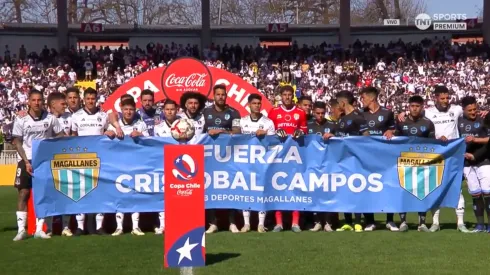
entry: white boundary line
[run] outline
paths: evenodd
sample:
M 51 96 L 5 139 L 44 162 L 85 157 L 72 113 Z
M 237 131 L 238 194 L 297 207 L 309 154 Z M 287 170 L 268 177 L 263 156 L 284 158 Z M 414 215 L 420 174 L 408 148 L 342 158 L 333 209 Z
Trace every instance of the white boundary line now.
M 180 268 L 180 275 L 194 275 L 193 268 L 191 267 L 184 267 Z

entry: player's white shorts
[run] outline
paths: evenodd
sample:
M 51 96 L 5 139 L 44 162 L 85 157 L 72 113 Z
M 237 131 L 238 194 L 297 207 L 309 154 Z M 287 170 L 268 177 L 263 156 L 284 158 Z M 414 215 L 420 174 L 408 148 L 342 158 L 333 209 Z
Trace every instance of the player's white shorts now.
M 480 167 L 473 166 L 469 167 L 464 167 L 464 175 L 467 181 L 468 188 L 470 195 L 477 196 L 481 194 L 490 195 L 490 165 L 485 165 Z

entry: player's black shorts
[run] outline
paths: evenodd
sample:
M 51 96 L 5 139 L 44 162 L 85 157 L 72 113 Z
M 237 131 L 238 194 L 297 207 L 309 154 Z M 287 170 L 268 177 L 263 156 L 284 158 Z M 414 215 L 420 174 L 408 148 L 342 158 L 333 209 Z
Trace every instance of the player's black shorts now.
M 32 176 L 27 172 L 26 167 L 24 160 L 22 160 L 18 162 L 18 164 L 16 172 L 15 187 L 18 189 L 31 189 L 32 187 Z

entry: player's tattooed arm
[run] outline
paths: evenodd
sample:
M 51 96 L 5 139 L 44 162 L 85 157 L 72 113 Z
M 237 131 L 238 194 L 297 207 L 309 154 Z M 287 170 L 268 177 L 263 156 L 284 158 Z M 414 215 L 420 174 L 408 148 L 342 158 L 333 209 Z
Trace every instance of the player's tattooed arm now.
M 23 141 L 21 137 L 14 137 L 13 139 L 13 143 L 15 147 L 17 152 L 24 161 L 25 162 L 27 163 L 29 161 L 24 150 L 22 146 L 23 145 Z
M 116 135 L 118 138 L 122 138 L 124 135 L 119 123 L 118 113 L 116 112 L 112 112 L 108 114 L 108 116 L 110 125 L 111 125 L 114 127 Z

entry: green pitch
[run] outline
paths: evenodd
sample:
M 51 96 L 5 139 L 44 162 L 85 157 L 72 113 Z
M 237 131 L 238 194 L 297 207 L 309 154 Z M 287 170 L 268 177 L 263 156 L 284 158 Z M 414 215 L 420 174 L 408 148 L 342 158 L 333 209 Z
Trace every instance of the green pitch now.
M 412 224 L 410 232 L 402 233 L 390 232 L 384 229 L 367 233 L 340 232 L 328 233 L 320 232 L 316 233 L 304 232 L 297 234 L 289 232 L 260 234 L 256 233 L 236 234 L 225 232 L 209 236 L 206 239 L 208 267 L 194 269 L 194 274 L 199 275 L 211 274 L 216 275 L 246 274 L 271 275 L 376 274 L 489 274 L 490 235 L 485 233 L 473 234 L 466 234 L 455 232 L 455 210 L 445 209 L 440 213 L 443 230 L 437 233 L 421 233 L 416 231 L 416 215 L 409 215 L 409 220 Z M 11 240 L 16 234 L 15 207 L 16 190 L 11 187 L 0 187 L 0 274 L 34 274 L 39 275 L 50 274 L 179 274 L 178 270 L 166 270 L 162 268 L 163 258 L 163 239 L 150 233 L 141 237 L 132 236 L 128 234 L 120 237 L 104 236 L 86 236 L 79 238 L 64 238 L 57 236 L 49 240 L 31 239 L 15 243 Z M 471 204 L 471 198 L 466 199 L 466 219 L 468 227 L 473 227 L 474 219 Z M 381 222 L 385 219 L 384 215 L 378 215 L 377 220 Z

